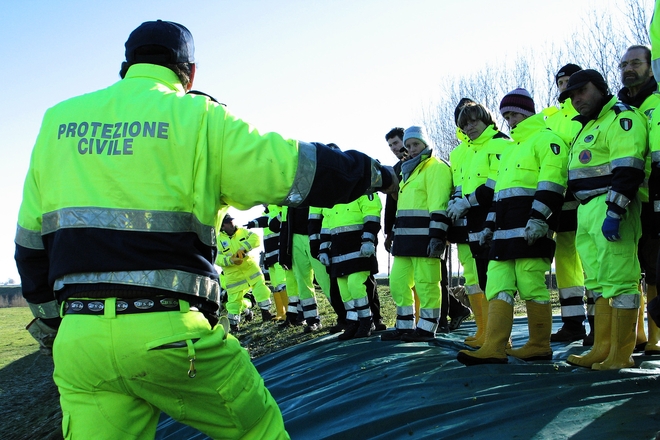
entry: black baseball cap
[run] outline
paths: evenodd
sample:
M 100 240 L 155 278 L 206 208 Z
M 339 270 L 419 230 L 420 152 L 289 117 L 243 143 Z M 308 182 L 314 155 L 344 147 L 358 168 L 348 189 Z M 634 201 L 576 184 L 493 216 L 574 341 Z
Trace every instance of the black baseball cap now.
M 226 214 L 223 219 L 222 223 L 228 223 L 233 221 L 235 219 L 228 214 Z
M 136 57 L 136 49 L 146 46 L 160 46 L 168 50 L 170 54 L 168 59 L 161 61 L 172 63 L 194 63 L 194 43 L 192 35 L 186 27 L 178 23 L 160 20 L 156 20 L 143 23 L 131 33 L 125 44 L 126 52 L 125 50 L 126 61 L 130 63 L 143 61 L 148 62 L 151 60 Z
M 584 86 L 590 82 L 600 91 L 607 95 L 609 88 L 602 75 L 594 69 L 585 69 L 575 73 L 570 76 L 567 88 L 559 95 L 559 101 L 562 102 L 570 97 L 570 92 Z

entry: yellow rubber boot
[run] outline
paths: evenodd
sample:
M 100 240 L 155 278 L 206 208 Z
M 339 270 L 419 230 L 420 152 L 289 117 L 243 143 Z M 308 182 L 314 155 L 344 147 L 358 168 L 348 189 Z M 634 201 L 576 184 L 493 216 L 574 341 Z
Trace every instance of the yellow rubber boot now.
M 513 323 L 513 306 L 504 300 L 494 299 L 490 303 L 488 313 L 488 324 L 486 330 L 485 342 L 481 348 L 475 351 L 465 350 L 458 351 L 457 360 L 467 366 L 481 364 L 504 364 L 508 362 L 506 351 L 506 345 L 509 340 Z
M 288 303 L 288 297 L 287 293 L 285 289 L 273 293 L 274 298 L 276 311 L 276 316 L 275 321 L 282 321 L 286 320 L 286 310 Z
M 644 317 L 646 308 L 644 298 L 644 290 L 641 283 L 639 284 L 640 298 L 640 306 L 638 310 L 638 318 L 636 330 L 636 348 L 643 349 L 645 350 L 645 345 L 648 340 L 645 332 L 644 323 Z M 647 288 L 648 291 L 648 285 Z
M 552 308 L 550 303 L 542 304 L 532 301 L 526 301 L 529 337 L 528 341 L 520 349 L 507 349 L 506 352 L 509 355 L 525 361 L 544 360 L 552 360 L 552 352 L 550 345 L 550 338 L 552 330 Z
M 610 350 L 611 327 L 612 321 L 612 309 L 609 304 L 609 300 L 601 296 L 596 300 L 594 308 L 594 343 L 591 350 L 584 355 L 570 355 L 566 361 L 570 364 L 580 366 L 587 368 L 591 368 L 594 363 L 601 362 L 607 358 Z
M 655 355 L 660 354 L 660 330 L 651 317 L 647 315 L 648 327 L 648 341 L 645 348 L 645 354 L 650 355 Z M 647 285 L 647 303 L 648 303 L 657 296 L 657 289 L 656 285 Z M 645 306 L 640 309 L 644 310 Z
M 471 340 L 466 339 L 464 343 L 469 346 L 473 348 L 478 348 L 482 347 L 485 341 L 486 335 L 486 331 L 488 322 L 489 308 L 490 301 L 486 297 L 484 293 L 481 298 L 481 302 L 482 326 L 483 330 L 480 336 Z M 510 349 L 510 342 L 508 345 Z
M 483 317 L 482 305 L 482 301 L 485 296 L 483 292 L 467 295 L 470 304 L 470 308 L 474 316 L 477 329 L 475 335 L 469 336 L 465 339 L 465 342 L 472 341 L 476 340 L 481 338 L 484 332 Z
M 607 358 L 603 361 L 599 363 L 594 363 L 591 368 L 595 370 L 616 370 L 635 366 L 632 356 L 635 347 L 637 322 L 638 316 L 638 309 L 625 309 L 613 308 L 612 313 L 611 336 L 611 346 Z

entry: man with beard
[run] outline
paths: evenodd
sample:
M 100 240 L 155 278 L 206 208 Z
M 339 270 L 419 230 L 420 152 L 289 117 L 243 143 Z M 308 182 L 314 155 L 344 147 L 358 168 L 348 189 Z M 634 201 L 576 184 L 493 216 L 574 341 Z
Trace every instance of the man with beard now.
M 620 61 L 619 68 L 621 75 L 621 81 L 624 86 L 617 95 L 620 101 L 638 108 L 643 112 L 650 122 L 653 112 L 660 100 L 660 96 L 657 92 L 658 86 L 653 76 L 653 71 L 651 65 L 651 51 L 647 46 L 635 45 L 628 48 Z M 639 192 L 639 197 L 642 203 L 642 236 L 639 242 L 638 255 L 646 286 L 647 300 L 650 301 L 657 296 L 656 277 L 656 264 L 660 242 L 657 235 L 659 230 L 654 226 L 653 215 L 653 206 L 649 202 L 648 185 L 641 185 Z M 660 354 L 660 331 L 650 319 L 648 323 L 648 343 L 644 330 L 644 296 L 641 295 L 637 330 L 636 349 L 644 348 L 645 354 Z M 645 172 L 648 179 L 651 169 L 651 158 L 649 154 L 645 163 Z M 639 291 L 644 291 L 641 285 Z

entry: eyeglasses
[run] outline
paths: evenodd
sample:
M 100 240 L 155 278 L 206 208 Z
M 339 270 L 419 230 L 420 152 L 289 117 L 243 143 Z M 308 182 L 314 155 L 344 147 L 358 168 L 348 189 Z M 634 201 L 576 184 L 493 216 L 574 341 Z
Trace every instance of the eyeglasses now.
M 633 69 L 637 69 L 639 67 L 643 64 L 647 63 L 647 61 L 644 61 L 636 59 L 629 62 L 621 62 L 617 67 L 621 70 L 627 69 L 625 68 L 630 65 Z

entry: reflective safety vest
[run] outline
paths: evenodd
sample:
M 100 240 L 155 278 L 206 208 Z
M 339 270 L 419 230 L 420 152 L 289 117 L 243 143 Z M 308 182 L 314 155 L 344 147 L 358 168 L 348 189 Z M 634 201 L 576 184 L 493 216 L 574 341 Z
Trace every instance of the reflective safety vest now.
M 392 250 L 392 256 L 417 256 L 426 257 L 428 245 L 431 238 L 446 239 L 450 221 L 447 215 L 447 210 L 449 198 L 453 190 L 451 170 L 448 164 L 440 159 L 423 152 L 425 156 L 405 180 L 400 184 Z
M 373 274 L 378 272 L 376 255 L 366 257 L 361 255 L 360 250 L 363 243 L 370 242 L 377 246 L 377 236 L 381 228 L 381 218 L 382 204 L 380 198 L 376 195 L 363 196 L 348 204 L 339 204 L 329 208 L 323 208 L 321 213 L 322 217 L 321 252 L 327 252 L 331 259 L 330 274 L 334 277 L 342 277 L 356 272 L 367 271 Z
M 607 194 L 606 202 L 609 209 L 619 214 L 623 214 L 631 200 L 637 196 L 638 190 L 644 179 L 644 170 L 648 144 L 647 121 L 645 116 L 638 110 L 619 101 L 613 96 L 604 106 L 597 117 L 591 120 L 578 116 L 578 120 L 583 123 L 583 128 L 577 136 L 572 146 L 569 159 L 568 186 L 580 203 L 585 204 L 598 195 Z
M 523 120 L 512 129 L 511 134 L 513 142 L 502 152 L 495 190 L 494 201 L 486 223 L 493 232 L 493 239 L 491 243 L 490 258 L 494 260 L 507 260 L 521 258 L 553 258 L 555 245 L 554 232 L 563 201 L 566 188 L 566 175 L 567 147 L 559 136 L 547 128 L 542 114 L 537 114 Z M 529 246 L 523 235 L 526 224 L 532 218 L 543 220 L 549 225 L 548 234 Z

